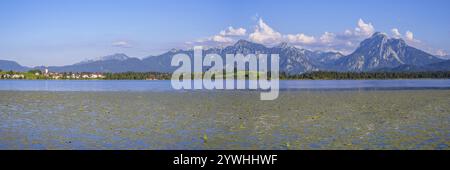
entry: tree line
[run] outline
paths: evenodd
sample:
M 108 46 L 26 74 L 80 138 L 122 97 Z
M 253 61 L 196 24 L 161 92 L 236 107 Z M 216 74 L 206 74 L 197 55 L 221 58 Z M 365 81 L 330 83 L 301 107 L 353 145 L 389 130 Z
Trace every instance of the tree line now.
M 106 80 L 150 80 L 167 80 L 171 79 L 171 75 L 170 73 L 150 72 L 126 72 L 122 73 L 105 73 L 104 75 Z
M 322 71 L 317 71 L 315 72 L 308 72 L 300 74 L 289 74 L 284 72 L 280 72 L 279 77 L 282 80 L 339 80 L 366 79 L 450 79 L 450 71 L 424 72 L 344 72 Z M 172 76 L 172 73 L 152 72 L 125 72 L 123 73 L 103 73 L 105 80 L 170 80 Z M 9 74 L 24 74 L 26 79 L 47 79 L 42 74 L 41 70 L 31 70 L 27 72 L 23 72 L 3 71 L 0 70 L 0 75 Z M 249 72 L 247 71 L 243 72 L 239 72 L 235 70 L 234 73 L 225 73 L 222 77 L 235 78 L 237 74 L 245 74 L 245 78 L 248 79 L 250 74 L 257 74 L 258 79 L 260 74 L 261 73 L 255 72 Z M 60 73 L 63 75 L 69 75 L 72 73 Z M 270 72 L 266 75 L 270 78 Z M 194 74 L 190 77 L 194 78 Z M 226 76 L 228 74 L 235 74 L 231 75 Z
M 343 72 L 321 71 L 317 71 L 315 72 L 308 72 L 300 74 L 289 74 L 282 71 L 279 75 L 280 80 L 339 80 L 366 79 L 450 79 L 450 71 L 426 72 Z M 119 79 L 136 80 L 154 79 L 163 80 L 170 80 L 172 75 L 171 73 L 147 72 L 148 73 L 130 72 L 124 73 L 105 73 L 105 79 L 112 80 L 121 80 Z M 250 76 L 247 74 L 258 74 L 259 78 L 259 73 L 249 73 L 247 70 L 245 73 L 245 77 L 247 78 Z M 233 76 L 227 76 L 230 77 L 236 77 L 237 74 L 243 74 L 235 71 Z M 227 77 L 226 74 L 230 74 L 225 72 L 223 77 Z M 267 76 L 270 77 L 270 71 Z M 193 79 L 194 75 L 191 76 Z
M 280 73 L 280 79 L 295 79 L 318 80 L 329 80 L 327 79 L 334 80 L 357 79 L 446 79 L 450 78 L 450 71 L 426 72 L 342 72 L 320 71 L 315 72 L 310 72 L 299 74 L 292 75 L 284 73 Z

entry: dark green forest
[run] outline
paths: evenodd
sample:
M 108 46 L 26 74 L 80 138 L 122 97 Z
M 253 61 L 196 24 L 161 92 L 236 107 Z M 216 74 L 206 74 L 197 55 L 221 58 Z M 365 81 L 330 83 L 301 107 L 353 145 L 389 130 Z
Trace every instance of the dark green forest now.
M 301 79 L 316 80 L 320 79 L 327 80 L 334 80 L 357 79 L 446 79 L 450 78 L 450 71 L 444 72 L 331 72 L 319 71 L 317 72 L 310 72 L 302 74 L 294 75 L 290 75 L 283 73 L 280 74 L 280 79 Z
M 142 73 L 140 72 L 126 72 L 124 73 L 105 73 L 104 75 L 106 80 L 167 80 L 171 79 L 171 74 L 169 73 L 149 72 Z
M 311 72 L 300 74 L 291 75 L 284 73 L 280 73 L 280 79 L 283 80 L 339 80 L 366 79 L 446 79 L 450 78 L 450 72 L 331 72 L 320 71 L 316 72 Z M 112 80 L 119 80 L 123 79 L 130 80 L 141 80 L 150 79 L 167 80 L 171 79 L 171 73 L 163 73 L 153 72 L 145 73 L 129 72 L 124 73 L 105 73 L 105 79 Z
M 370 79 L 450 79 L 450 71 L 428 72 L 336 72 L 318 71 L 316 72 L 309 72 L 301 74 L 289 74 L 282 72 L 278 75 L 281 80 L 337 80 Z M 149 72 L 126 72 L 122 73 L 103 73 L 104 78 L 96 78 L 94 79 L 117 80 L 170 80 L 172 75 L 171 73 Z M 42 74 L 39 70 L 31 70 L 28 72 L 0 71 L 0 79 L 7 79 L 6 75 L 20 74 L 24 75 L 23 79 L 52 79 L 52 78 Z M 235 71 L 234 76 L 227 76 L 230 77 L 237 77 L 236 74 L 244 74 L 246 78 L 250 77 L 248 71 L 243 72 L 239 72 Z M 61 79 L 73 79 L 66 77 L 72 75 L 72 73 L 68 73 L 58 73 L 61 77 Z M 257 76 L 259 77 L 259 73 L 255 72 L 250 73 L 253 74 L 258 74 Z M 76 73 L 79 74 L 91 74 L 89 73 Z M 227 77 L 226 74 L 228 73 L 224 73 L 223 77 Z M 270 77 L 270 73 L 268 73 L 268 77 Z M 193 75 L 190 77 L 194 77 Z

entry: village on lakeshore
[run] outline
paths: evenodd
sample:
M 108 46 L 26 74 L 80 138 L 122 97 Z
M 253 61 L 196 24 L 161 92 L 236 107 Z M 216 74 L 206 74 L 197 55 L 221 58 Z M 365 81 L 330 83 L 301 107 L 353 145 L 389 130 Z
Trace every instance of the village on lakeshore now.
M 52 72 L 47 69 L 40 70 L 35 68 L 34 70 L 30 70 L 26 72 L 8 71 L 0 70 L 0 79 L 16 79 L 39 80 L 100 80 L 104 79 L 115 80 L 121 79 L 140 80 L 154 80 L 169 79 L 170 74 L 162 73 L 155 73 L 151 72 L 147 73 L 135 73 L 131 72 L 119 73 L 110 73 L 88 72 Z
M 90 73 L 86 72 L 80 73 L 70 73 L 72 72 L 66 73 L 67 72 L 61 73 L 55 72 L 51 72 L 50 73 L 48 69 L 40 70 L 36 69 L 34 70 L 30 70 L 26 72 L 4 71 L 0 70 L 0 79 L 104 79 L 105 75 L 102 73 Z

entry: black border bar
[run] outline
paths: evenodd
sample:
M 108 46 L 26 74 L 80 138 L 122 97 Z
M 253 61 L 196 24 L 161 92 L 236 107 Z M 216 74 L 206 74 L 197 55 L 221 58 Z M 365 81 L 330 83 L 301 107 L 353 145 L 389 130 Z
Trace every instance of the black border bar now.
M 0 162 L 15 165 L 52 165 L 61 164 L 75 166 L 82 166 L 87 164 L 101 167 L 105 166 L 120 167 L 142 167 L 155 168 L 153 167 L 184 169 L 198 168 L 198 169 L 221 168 L 260 168 L 264 169 L 279 168 L 286 168 L 310 166 L 318 168 L 329 167 L 352 167 L 367 166 L 383 168 L 386 164 L 394 164 L 400 167 L 424 165 L 428 167 L 441 165 L 445 167 L 450 159 L 450 151 L 395 151 L 391 150 L 385 151 L 372 150 L 356 151 L 351 150 L 335 151 L 322 150 L 320 151 L 307 151 L 249 150 L 138 150 L 109 150 L 105 151 L 89 150 L 55 150 L 51 151 L 31 150 L 27 151 L 0 151 Z M 218 159 L 218 155 L 277 155 L 274 164 L 217 164 Z M 179 165 L 174 164 L 175 157 L 180 157 L 182 153 L 184 157 L 190 156 L 193 157 L 208 157 L 208 161 L 214 158 L 215 162 L 207 162 L 204 167 L 197 165 Z

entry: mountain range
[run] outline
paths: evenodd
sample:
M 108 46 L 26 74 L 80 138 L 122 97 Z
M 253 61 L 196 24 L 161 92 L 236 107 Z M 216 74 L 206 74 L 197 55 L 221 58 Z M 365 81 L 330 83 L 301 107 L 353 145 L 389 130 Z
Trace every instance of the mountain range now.
M 280 60 L 280 72 L 285 72 L 289 74 L 296 74 L 314 71 L 346 71 L 359 72 L 382 71 L 404 72 L 423 71 L 450 71 L 450 60 L 446 60 L 430 54 L 406 44 L 404 40 L 396 38 L 389 38 L 385 33 L 376 32 L 369 38 L 362 41 L 359 46 L 353 53 L 346 55 L 336 52 L 313 51 L 299 48 L 283 43 L 273 47 L 267 47 L 263 45 L 244 40 L 239 40 L 233 45 L 225 47 L 204 49 L 203 55 L 214 53 L 218 54 L 223 57 L 227 54 L 235 54 L 240 53 L 245 54 L 279 54 Z M 179 53 L 184 53 L 193 58 L 193 50 L 181 50 L 173 49 L 160 55 L 146 57 L 142 59 L 129 57 L 124 54 L 115 54 L 66 66 L 53 66 L 47 67 L 49 71 L 56 72 L 125 72 L 129 71 L 138 72 L 172 72 L 177 68 L 170 65 L 172 56 Z M 13 61 L 0 60 L 0 70 L 25 71 L 31 69 L 44 69 L 44 66 L 30 68 L 22 66 Z
M 25 71 L 29 70 L 30 68 L 23 66 L 22 66 L 16 62 L 15 61 L 1 60 L 0 61 L 0 70 L 2 70 L 9 71 L 9 70 L 22 72 Z

